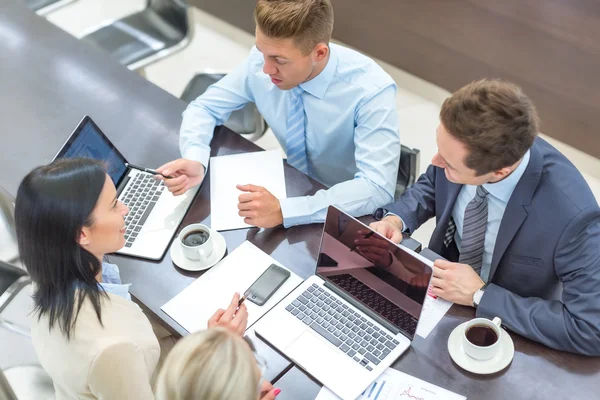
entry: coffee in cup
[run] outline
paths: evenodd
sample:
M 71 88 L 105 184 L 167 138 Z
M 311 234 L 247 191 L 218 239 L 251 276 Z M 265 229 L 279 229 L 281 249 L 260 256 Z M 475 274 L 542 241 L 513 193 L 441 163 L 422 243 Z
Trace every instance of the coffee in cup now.
M 501 319 L 497 317 L 492 320 L 485 318 L 476 318 L 470 321 L 466 324 L 462 340 L 465 353 L 474 359 L 483 361 L 493 358 L 500 350 L 500 340 L 502 332 L 501 323 Z
M 210 228 L 202 224 L 192 224 L 182 229 L 178 237 L 181 247 L 182 252 L 188 259 L 196 261 L 204 261 L 212 254 L 213 248 L 213 242 Z
M 485 347 L 493 345 L 499 339 L 494 329 L 486 325 L 478 324 L 470 327 L 466 332 L 466 337 L 469 342 L 476 345 L 481 347 Z
M 210 237 L 210 233 L 202 230 L 196 230 L 188 233 L 183 237 L 182 243 L 188 246 L 192 247 L 201 245 L 205 243 Z

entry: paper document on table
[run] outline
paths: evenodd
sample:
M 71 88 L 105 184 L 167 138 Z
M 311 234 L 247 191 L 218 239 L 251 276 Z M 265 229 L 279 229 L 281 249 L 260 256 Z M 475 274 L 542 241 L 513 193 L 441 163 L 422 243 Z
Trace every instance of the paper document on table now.
M 426 338 L 433 329 L 440 321 L 453 304 L 453 303 L 436 296 L 431 293 L 431 287 L 430 287 L 419 319 L 419 323 L 417 329 L 417 335 Z
M 411 400 L 463 400 L 467 398 L 409 375 L 391 368 L 388 368 L 356 399 L 359 400 L 402 400 L 406 399 Z M 335 394 L 324 386 L 319 393 L 315 400 L 340 400 Z
M 197 279 L 185 289 L 167 303 L 160 308 L 190 333 L 208 328 L 206 323 L 218 308 L 227 309 L 235 292 L 243 293 L 272 263 L 286 268 L 250 242 L 246 241 L 217 264 Z M 303 281 L 299 276 L 290 271 L 290 276 L 263 306 L 259 306 L 249 300 L 245 301 L 248 312 L 248 328 Z
M 239 216 L 238 199 L 242 192 L 235 187 L 239 184 L 250 184 L 263 187 L 279 199 L 286 198 L 286 189 L 282 156 L 280 150 L 273 150 L 214 157 L 210 158 L 211 228 L 218 231 L 247 228 L 252 226 L 245 223 L 244 218 Z

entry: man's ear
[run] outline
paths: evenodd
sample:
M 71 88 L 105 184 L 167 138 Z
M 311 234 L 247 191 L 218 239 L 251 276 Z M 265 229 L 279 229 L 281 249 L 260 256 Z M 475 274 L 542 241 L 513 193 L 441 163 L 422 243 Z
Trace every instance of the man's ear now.
M 320 62 L 326 59 L 329 54 L 329 48 L 327 44 L 323 43 L 318 43 L 313 51 L 314 57 L 315 62 Z
M 503 179 L 509 175 L 512 171 L 513 170 L 509 167 L 506 167 L 499 170 L 493 172 L 493 175 L 495 179 L 494 181 L 499 181 Z

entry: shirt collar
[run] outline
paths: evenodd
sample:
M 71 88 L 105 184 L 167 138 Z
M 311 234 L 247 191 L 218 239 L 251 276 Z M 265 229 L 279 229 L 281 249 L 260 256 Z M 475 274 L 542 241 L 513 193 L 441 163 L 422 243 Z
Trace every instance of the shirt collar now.
M 316 76 L 310 80 L 299 85 L 303 90 L 320 99 L 324 97 L 325 93 L 331 82 L 336 71 L 338 62 L 337 54 L 335 52 L 332 46 L 329 46 L 330 52 L 329 59 L 324 69 Z
M 122 297 L 131 301 L 131 297 L 129 291 L 130 284 L 122 284 L 118 267 L 114 264 L 103 262 L 102 265 L 102 281 L 100 285 L 106 292 Z
M 508 176 L 504 179 L 495 183 L 489 183 L 482 185 L 486 190 L 495 197 L 507 204 L 516 186 L 527 168 L 530 158 L 530 150 L 528 150 L 517 168 Z

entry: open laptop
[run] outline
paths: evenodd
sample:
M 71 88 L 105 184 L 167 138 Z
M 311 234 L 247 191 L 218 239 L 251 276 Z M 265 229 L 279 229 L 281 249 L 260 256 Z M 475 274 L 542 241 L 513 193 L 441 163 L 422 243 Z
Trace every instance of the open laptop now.
M 149 173 L 129 168 L 127 161 L 93 121 L 89 116 L 85 116 L 60 150 L 54 159 L 80 157 L 97 159 L 104 162 L 107 168 L 107 172 L 113 181 L 117 189 L 118 199 L 127 205 L 130 211 L 126 218 L 126 244 L 116 253 L 154 260 L 158 260 L 163 257 L 169 244 L 199 188 L 193 188 L 181 196 L 173 196 L 166 188 L 162 182 L 157 180 Z
M 329 207 L 322 237 L 315 275 L 307 279 L 260 320 L 255 326 L 256 333 L 343 399 L 354 400 L 410 346 L 415 334 L 433 270 L 431 262 L 408 249 L 391 242 L 357 220 L 334 207 Z

